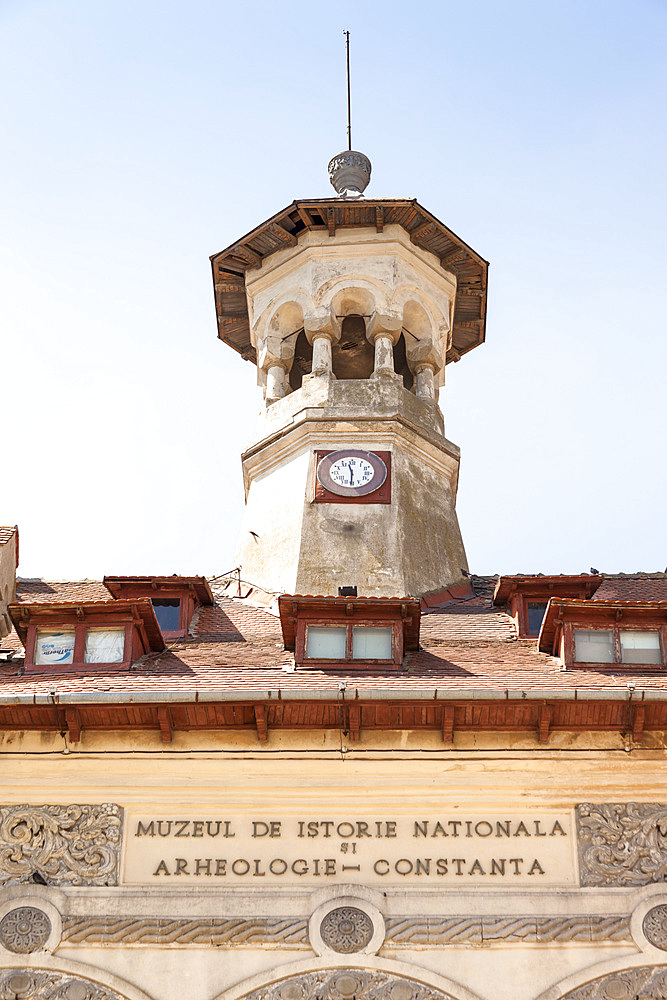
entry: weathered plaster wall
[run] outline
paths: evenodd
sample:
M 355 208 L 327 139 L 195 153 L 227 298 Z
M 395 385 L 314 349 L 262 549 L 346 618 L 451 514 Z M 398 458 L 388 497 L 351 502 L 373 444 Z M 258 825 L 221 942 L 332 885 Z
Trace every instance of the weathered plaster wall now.
M 15 598 L 16 592 L 17 535 L 15 531 L 4 544 L 0 544 L 0 639 L 8 634 L 12 627 L 8 612 L 8 606 Z

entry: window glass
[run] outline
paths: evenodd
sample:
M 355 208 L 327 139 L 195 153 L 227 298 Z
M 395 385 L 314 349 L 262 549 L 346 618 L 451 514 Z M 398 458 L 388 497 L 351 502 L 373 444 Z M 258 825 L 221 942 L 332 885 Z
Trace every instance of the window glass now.
M 318 659 L 346 659 L 346 627 L 307 626 L 307 657 Z
M 180 599 L 176 598 L 157 598 L 151 600 L 159 626 L 162 632 L 179 631 L 180 611 Z
M 354 659 L 392 659 L 392 631 L 391 627 L 353 627 L 353 645 L 352 654 Z
M 546 602 L 528 602 L 527 606 L 528 610 L 528 630 L 530 636 L 538 636 L 547 606 Z
M 597 630 L 575 629 L 575 661 L 587 662 L 610 663 L 614 662 L 613 633 L 611 630 Z
M 75 637 L 75 630 L 58 632 L 38 630 L 36 638 L 35 653 L 35 664 L 71 664 L 73 660 Z
M 621 657 L 622 662 L 629 663 L 662 663 L 659 635 L 658 631 L 626 631 L 620 630 Z
M 85 663 L 115 663 L 123 661 L 125 634 L 125 628 L 113 629 L 101 629 L 89 628 L 86 633 L 86 639 L 84 659 Z

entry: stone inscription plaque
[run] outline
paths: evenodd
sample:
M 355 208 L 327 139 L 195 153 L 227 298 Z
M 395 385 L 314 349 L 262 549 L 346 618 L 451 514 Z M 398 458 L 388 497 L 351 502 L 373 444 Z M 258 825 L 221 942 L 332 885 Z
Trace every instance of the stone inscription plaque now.
M 504 815 L 467 813 L 403 817 L 340 815 L 282 817 L 274 815 L 243 817 L 233 816 L 130 813 L 127 820 L 123 882 L 136 885 L 217 884 L 227 886 L 252 886 L 293 884 L 318 885 L 340 882 L 373 885 L 427 885 L 460 888 L 467 885 L 564 886 L 577 884 L 576 844 L 571 813 L 536 812 Z

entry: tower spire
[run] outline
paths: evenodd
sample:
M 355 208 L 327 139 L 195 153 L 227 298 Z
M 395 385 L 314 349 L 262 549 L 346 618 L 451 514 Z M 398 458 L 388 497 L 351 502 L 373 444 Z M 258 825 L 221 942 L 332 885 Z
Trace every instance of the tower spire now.
M 351 127 L 351 93 L 350 70 L 350 30 L 344 30 L 346 50 L 347 113 L 347 151 L 337 154 L 330 162 L 328 168 L 331 183 L 341 198 L 355 198 L 362 197 L 363 193 L 369 182 L 371 173 L 371 162 L 365 154 L 352 150 Z

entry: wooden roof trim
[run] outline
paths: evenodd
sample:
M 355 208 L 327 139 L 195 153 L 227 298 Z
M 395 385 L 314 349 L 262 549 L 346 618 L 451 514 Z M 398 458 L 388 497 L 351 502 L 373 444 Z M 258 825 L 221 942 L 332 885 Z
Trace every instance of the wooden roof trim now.
M 174 575 L 168 576 L 152 575 L 110 576 L 103 577 L 103 582 L 114 598 L 119 599 L 123 598 L 123 591 L 130 587 L 145 584 L 147 588 L 154 596 L 157 590 L 169 591 L 192 592 L 200 605 L 213 606 L 214 600 L 208 582 L 204 576 L 186 576 Z
M 548 600 L 550 596 L 567 598 L 585 590 L 589 598 L 595 593 L 603 581 L 603 575 L 582 574 L 572 575 L 558 574 L 560 575 L 503 575 L 498 578 L 494 591 L 493 600 L 494 605 L 504 605 L 514 593 L 530 596 L 543 596 Z
M 554 597 L 549 601 L 538 638 L 538 650 L 552 655 L 562 623 L 567 620 L 576 621 L 577 625 L 585 626 L 587 622 L 598 622 L 609 619 L 610 614 L 614 614 L 614 624 L 627 625 L 645 623 L 647 618 L 651 621 L 667 620 L 667 600 L 585 600 Z
M 223 250 L 210 257 L 212 269 L 219 337 L 246 359 L 256 363 L 256 353 L 251 341 L 246 301 L 238 313 L 238 305 L 232 312 L 224 307 L 226 295 L 233 295 L 245 288 L 245 274 L 247 270 L 259 266 L 271 254 L 288 246 L 297 246 L 299 233 L 307 230 L 328 231 L 334 236 L 337 228 L 375 227 L 379 232 L 388 224 L 400 224 L 419 248 L 435 255 L 444 269 L 457 275 L 462 270 L 473 268 L 478 280 L 471 281 L 461 273 L 461 288 L 456 298 L 453 328 L 453 345 L 446 358 L 447 362 L 457 361 L 475 347 L 484 342 L 487 310 L 487 282 L 488 262 L 414 199 L 365 199 L 353 202 L 334 198 L 297 200 Z M 355 217 L 365 214 L 373 216 L 362 223 L 346 220 L 345 215 Z M 448 240 L 451 246 L 444 251 L 433 245 L 433 240 Z M 397 210 L 403 210 L 400 221 L 390 217 Z M 479 301 L 479 315 L 475 315 L 475 301 Z M 269 239 L 270 249 L 265 248 Z
M 75 618 L 79 620 L 95 616 L 108 616 L 111 624 L 115 621 L 131 619 L 134 624 L 144 628 L 152 651 L 160 652 L 166 648 L 150 598 L 112 599 L 106 600 L 81 600 L 46 602 L 19 602 L 10 604 L 8 610 L 16 631 L 25 646 L 28 627 L 34 625 L 48 627 L 50 623 L 60 626 L 64 619 Z

